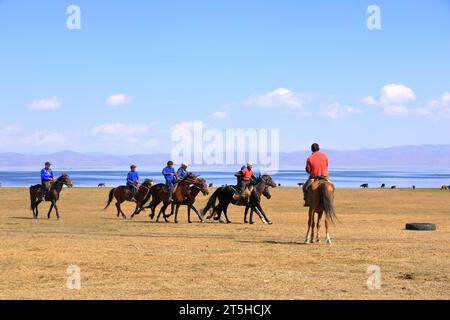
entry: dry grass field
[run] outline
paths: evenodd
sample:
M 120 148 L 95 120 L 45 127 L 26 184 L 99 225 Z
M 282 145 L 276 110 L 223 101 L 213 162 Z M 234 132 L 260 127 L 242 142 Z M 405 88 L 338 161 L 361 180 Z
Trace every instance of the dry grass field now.
M 450 299 L 450 192 L 435 190 L 364 190 L 348 189 L 336 190 L 336 210 L 339 220 L 331 232 L 333 244 L 302 244 L 306 230 L 307 210 L 300 205 L 300 191 L 296 188 L 277 188 L 272 191 L 273 197 L 263 203 L 274 224 L 270 226 L 261 224 L 258 218 L 255 225 L 243 225 L 243 208 L 232 207 L 230 216 L 233 223 L 229 225 L 212 222 L 187 224 L 186 209 L 181 209 L 179 225 L 149 222 L 147 211 L 131 221 L 116 218 L 114 205 L 103 211 L 109 189 L 64 188 L 59 204 L 62 220 L 46 219 L 48 204 L 42 205 L 40 219 L 34 220 L 29 209 L 27 189 L 0 188 L 0 299 Z M 381 268 L 382 286 L 381 290 L 368 290 L 366 283 L 368 265 L 377 265 Z M 68 266 L 74 264 L 81 268 L 81 290 L 69 290 L 65 288 Z M 418 232 L 403 230 L 406 222 L 431 222 L 437 225 L 437 232 Z M 200 196 L 197 208 L 202 208 L 206 199 Z M 132 208 L 130 203 L 125 208 L 130 213 Z

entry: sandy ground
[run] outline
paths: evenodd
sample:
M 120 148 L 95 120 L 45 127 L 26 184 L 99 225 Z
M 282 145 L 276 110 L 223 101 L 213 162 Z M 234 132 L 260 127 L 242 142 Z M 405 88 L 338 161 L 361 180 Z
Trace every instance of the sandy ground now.
M 450 299 L 450 192 L 435 190 L 336 190 L 336 209 L 339 221 L 331 232 L 333 244 L 302 244 L 306 230 L 307 210 L 300 205 L 300 191 L 296 188 L 276 188 L 271 200 L 265 200 L 263 204 L 274 224 L 268 227 L 257 220 L 255 225 L 243 225 L 243 208 L 233 207 L 230 216 L 233 223 L 229 225 L 212 222 L 187 224 L 185 207 L 181 211 L 179 224 L 150 223 L 147 212 L 132 220 L 116 219 L 114 206 L 102 211 L 109 189 L 64 189 L 59 204 L 62 217 L 60 221 L 45 219 L 48 204 L 42 205 L 40 219 L 34 220 L 28 207 L 28 189 L 0 188 L 0 299 L 253 299 Z M 81 290 L 66 289 L 67 269 L 68 265 L 78 265 L 81 270 Z M 381 269 L 381 290 L 369 290 L 366 285 L 368 265 L 378 265 Z M 403 230 L 406 222 L 431 222 L 437 224 L 437 232 L 415 232 Z M 197 208 L 203 208 L 206 198 L 200 196 Z M 132 208 L 130 203 L 125 208 L 130 213 Z

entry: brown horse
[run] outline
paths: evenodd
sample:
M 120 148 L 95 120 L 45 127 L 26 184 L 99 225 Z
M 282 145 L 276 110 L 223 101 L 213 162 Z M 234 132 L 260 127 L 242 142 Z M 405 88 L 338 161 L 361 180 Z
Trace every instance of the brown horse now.
M 157 184 L 151 188 L 150 193 L 147 197 L 147 201 L 151 197 L 152 199 L 149 205 L 144 208 L 151 208 L 150 220 L 154 219 L 156 207 L 163 201 L 163 205 L 158 214 L 156 222 L 159 222 L 159 219 L 162 213 L 165 221 L 168 222 L 167 217 L 172 215 L 173 211 L 168 215 L 164 214 L 166 209 L 172 202 L 169 201 L 169 193 L 167 188 L 165 184 Z M 172 198 L 174 204 L 183 204 L 188 193 L 190 185 L 198 183 L 199 178 L 191 173 L 189 173 L 184 179 L 177 182 L 175 190 L 173 192 Z
M 325 212 L 325 224 L 327 244 L 332 244 L 329 231 L 329 223 L 334 223 L 334 219 L 336 218 L 335 212 L 333 204 L 334 200 L 334 185 L 330 182 L 326 180 L 315 180 L 310 186 L 307 195 L 306 202 L 309 208 L 308 217 L 308 229 L 306 234 L 305 243 L 307 244 L 312 243 L 314 236 L 314 214 L 318 213 L 317 229 L 316 238 L 316 242 L 320 242 L 319 233 L 321 218 Z
M 116 199 L 117 217 L 121 215 L 125 220 L 127 218 L 121 208 L 121 204 L 126 201 L 131 201 L 136 203 L 136 207 L 131 217 L 137 214 L 143 209 L 142 207 L 145 203 L 148 195 L 153 185 L 153 179 L 146 179 L 140 186 L 132 199 L 131 196 L 130 191 L 128 186 L 120 186 L 111 190 L 109 194 L 107 203 L 104 210 L 108 208 L 114 198 Z
M 179 208 L 183 205 L 187 206 L 188 223 L 191 223 L 190 214 L 191 209 L 196 213 L 198 217 L 200 222 L 204 222 L 198 211 L 193 205 L 195 202 L 197 196 L 201 191 L 204 196 L 208 196 L 209 192 L 205 179 L 198 179 L 192 186 L 190 186 L 187 194 L 184 201 L 181 203 L 172 203 L 171 213 L 165 217 L 170 217 L 175 211 L 174 223 L 178 223 L 178 212 Z M 175 210 L 174 208 L 175 205 Z
M 60 194 L 64 185 L 70 188 L 73 186 L 72 182 L 68 175 L 63 174 L 51 185 L 50 190 L 46 194 L 44 200 L 44 193 L 42 187 L 40 184 L 29 187 L 30 195 L 30 207 L 33 212 L 33 216 L 36 220 L 39 214 L 38 209 L 39 204 L 43 201 L 47 201 L 52 202 L 47 216 L 49 220 L 51 212 L 55 207 L 56 214 L 58 221 L 60 218 L 58 208 L 56 204 L 60 197 Z

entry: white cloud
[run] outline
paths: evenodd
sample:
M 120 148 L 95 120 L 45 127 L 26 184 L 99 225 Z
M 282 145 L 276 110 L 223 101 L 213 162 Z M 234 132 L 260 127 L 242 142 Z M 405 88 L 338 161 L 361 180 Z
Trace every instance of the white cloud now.
M 419 115 L 426 116 L 439 116 L 450 117 L 450 91 L 446 91 L 439 97 L 431 100 L 426 106 L 415 109 L 415 113 Z
M 334 119 L 344 117 L 348 115 L 357 114 L 361 112 L 360 110 L 349 106 L 344 106 L 338 103 L 333 103 L 328 106 L 323 112 L 324 116 Z
M 187 121 L 183 121 L 183 122 L 178 123 L 173 126 L 172 126 L 170 130 L 171 134 L 177 133 L 181 133 L 194 130 L 195 129 L 201 129 L 206 127 L 204 123 L 201 121 L 190 121 L 192 122 Z
M 60 103 L 58 97 L 52 97 L 48 99 L 35 100 L 31 102 L 31 103 L 27 105 L 27 108 L 31 110 L 41 111 L 48 110 L 54 110 L 59 108 L 60 107 Z
M 21 132 L 23 129 L 23 127 L 16 125 L 7 125 L 1 128 L 0 127 L 0 131 L 3 133 L 7 133 L 9 134 Z
M 56 132 L 38 131 L 22 139 L 25 144 L 34 145 L 60 144 L 66 142 L 66 140 L 65 136 L 61 134 Z
M 380 97 L 377 99 L 371 96 L 363 98 L 364 103 L 371 106 L 378 106 L 383 108 L 385 113 L 391 115 L 397 115 L 408 114 L 407 104 L 416 100 L 416 96 L 413 90 L 406 86 L 401 84 L 389 84 L 382 87 L 380 91 Z
M 131 97 L 127 95 L 122 93 L 117 93 L 119 94 L 115 94 L 109 97 L 108 98 L 105 103 L 106 103 L 107 106 L 116 106 L 128 104 L 130 101 L 131 103 Z
M 222 111 L 216 111 L 218 112 L 213 112 L 210 116 L 211 118 L 216 119 L 223 119 L 227 118 L 227 113 Z
M 298 92 L 294 92 L 288 89 L 283 88 L 279 88 L 271 92 L 260 95 L 255 95 L 251 96 L 244 101 L 247 105 L 256 107 L 267 108 L 272 108 L 276 107 L 289 109 L 294 110 L 302 110 L 306 102 L 310 100 L 310 96 L 304 93 Z
M 149 130 L 150 125 L 127 125 L 120 122 L 110 124 L 106 124 L 94 127 L 91 131 L 92 134 L 97 136 L 101 135 L 106 136 L 126 136 L 141 135 L 145 133 Z

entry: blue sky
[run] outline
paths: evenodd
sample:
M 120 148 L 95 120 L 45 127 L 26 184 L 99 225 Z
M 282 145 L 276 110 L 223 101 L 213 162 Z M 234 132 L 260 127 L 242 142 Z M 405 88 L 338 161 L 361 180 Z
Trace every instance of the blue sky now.
M 139 153 L 168 152 L 172 147 L 170 131 L 180 126 L 188 127 L 192 121 L 202 121 L 206 127 L 219 129 L 248 128 L 280 129 L 280 147 L 282 151 L 305 150 L 315 140 L 328 149 L 357 149 L 412 144 L 450 144 L 448 129 L 450 117 L 450 0 L 404 1 L 252 1 L 22 1 L 0 0 L 0 152 L 43 153 L 68 149 L 83 152 Z M 366 25 L 368 5 L 377 4 L 381 10 L 381 30 L 369 30 Z M 81 8 L 81 30 L 68 30 L 66 9 L 73 3 Z

